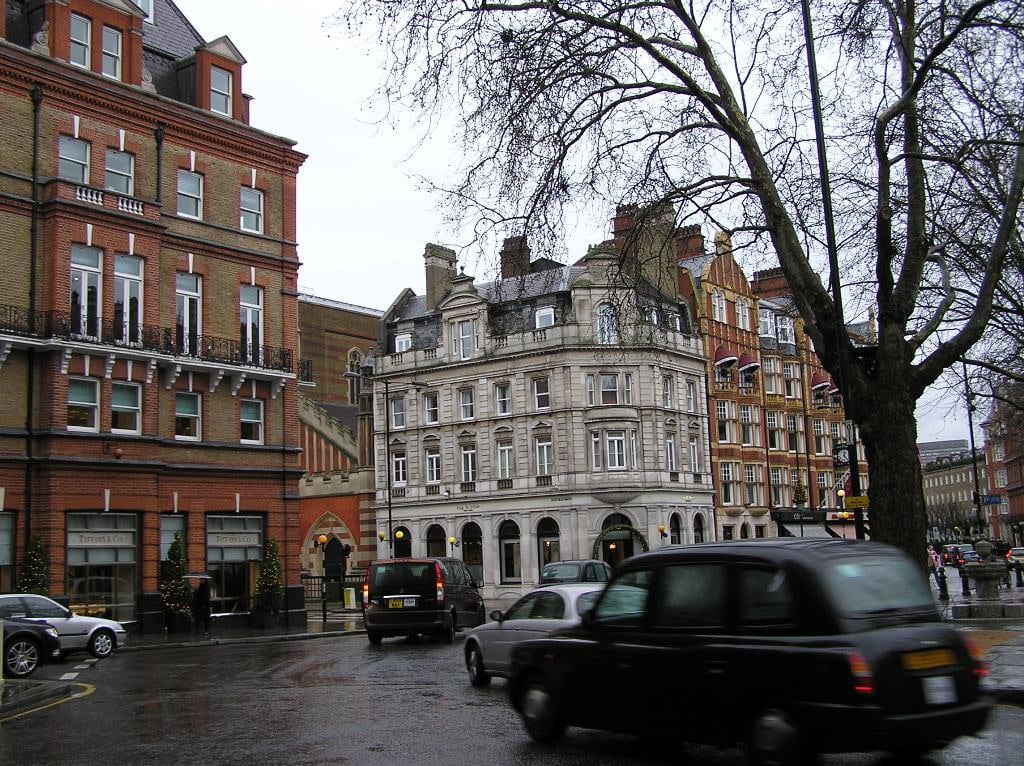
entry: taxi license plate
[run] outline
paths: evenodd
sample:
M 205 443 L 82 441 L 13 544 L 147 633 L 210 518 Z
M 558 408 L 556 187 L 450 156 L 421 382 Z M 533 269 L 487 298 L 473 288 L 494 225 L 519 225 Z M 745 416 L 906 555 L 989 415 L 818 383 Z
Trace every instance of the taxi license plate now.
M 938 705 L 951 704 L 956 702 L 956 692 L 953 678 L 950 676 L 935 676 L 922 679 L 925 703 L 931 705 Z
M 956 662 L 954 653 L 948 649 L 934 649 L 907 653 L 903 655 L 903 665 L 908 670 L 924 670 L 954 666 Z
M 416 598 L 393 598 L 388 600 L 388 609 L 399 609 L 411 607 L 415 607 L 416 603 Z

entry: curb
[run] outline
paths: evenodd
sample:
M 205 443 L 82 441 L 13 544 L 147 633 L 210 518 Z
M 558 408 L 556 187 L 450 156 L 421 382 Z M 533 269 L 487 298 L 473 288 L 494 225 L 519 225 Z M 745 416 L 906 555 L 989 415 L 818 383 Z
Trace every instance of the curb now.
M 71 685 L 65 682 L 16 680 L 6 679 L 4 685 L 26 686 L 25 690 L 20 692 L 10 701 L 0 704 L 0 721 L 36 705 L 41 702 L 68 696 L 73 692 Z
M 237 644 L 249 644 L 307 640 L 365 634 L 365 629 L 352 629 L 346 630 L 309 633 L 281 634 L 219 638 L 213 638 L 203 641 L 184 641 L 148 644 L 130 644 L 118 650 L 118 653 L 127 652 L 146 651 Z

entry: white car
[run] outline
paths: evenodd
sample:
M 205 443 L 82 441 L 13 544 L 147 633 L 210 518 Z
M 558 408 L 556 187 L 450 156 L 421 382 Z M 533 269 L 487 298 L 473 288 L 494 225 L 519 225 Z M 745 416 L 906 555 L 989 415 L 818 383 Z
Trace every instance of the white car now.
M 521 641 L 542 636 L 550 632 L 579 622 L 581 613 L 593 607 L 607 582 L 586 582 L 543 586 L 526 594 L 505 612 L 495 611 L 490 616 L 492 621 L 474 628 L 467 636 L 464 647 L 466 667 L 471 684 L 476 687 L 488 686 L 492 676 L 507 677 L 512 646 Z
M 110 656 L 115 649 L 124 647 L 127 643 L 127 632 L 119 622 L 107 619 L 75 615 L 71 610 L 44 596 L 31 594 L 0 594 L 0 618 L 16 617 L 50 625 L 58 631 L 62 654 L 87 649 L 94 657 L 103 658 Z

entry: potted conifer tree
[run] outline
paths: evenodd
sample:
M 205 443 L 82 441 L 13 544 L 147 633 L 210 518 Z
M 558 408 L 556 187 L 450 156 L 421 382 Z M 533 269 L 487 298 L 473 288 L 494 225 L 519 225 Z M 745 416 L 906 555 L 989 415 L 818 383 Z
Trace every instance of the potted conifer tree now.
M 42 539 L 37 535 L 32 537 L 24 556 L 18 578 L 17 587 L 18 592 L 49 596 L 48 579 L 48 565 L 43 545 Z
M 256 590 L 251 611 L 253 627 L 263 628 L 275 626 L 278 622 L 283 600 L 284 588 L 278 541 L 272 538 L 268 538 L 265 545 L 262 567 L 256 583 Z
M 168 552 L 168 558 L 161 565 L 158 589 L 162 599 L 166 628 L 171 632 L 188 632 L 191 626 L 191 590 L 186 578 L 184 548 L 180 533 L 176 533 Z

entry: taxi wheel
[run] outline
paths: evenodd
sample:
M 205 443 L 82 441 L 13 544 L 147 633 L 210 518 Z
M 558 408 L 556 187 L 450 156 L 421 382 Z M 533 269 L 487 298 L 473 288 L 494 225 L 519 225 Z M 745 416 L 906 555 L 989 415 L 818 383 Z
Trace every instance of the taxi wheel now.
M 100 659 L 108 657 L 113 653 L 116 644 L 114 634 L 108 630 L 102 629 L 95 632 L 90 639 L 88 645 L 89 652 L 95 657 Z
M 526 681 L 522 687 L 519 707 L 524 725 L 529 736 L 536 742 L 550 744 L 558 742 L 566 727 L 558 712 L 557 705 L 553 696 L 544 681 L 535 676 Z
M 485 671 L 480 648 L 474 641 L 467 650 L 466 655 L 466 664 L 467 670 L 472 686 L 479 688 L 485 687 L 489 685 L 491 680 L 490 674 Z
M 807 745 L 802 736 L 796 723 L 790 714 L 781 709 L 769 708 L 759 712 L 753 720 L 748 745 L 748 757 L 752 766 L 808 766 L 817 762 L 817 756 Z
M 4 646 L 4 668 L 8 676 L 15 678 L 24 678 L 30 676 L 36 669 L 40 663 L 40 650 L 38 645 L 29 638 L 18 638 Z
M 372 645 L 377 646 L 381 645 L 382 641 L 382 636 L 379 632 L 371 630 L 367 630 L 366 634 L 369 642 Z
M 441 637 L 444 642 L 450 644 L 454 642 L 456 629 L 454 616 L 449 615 L 444 624 L 441 630 Z

